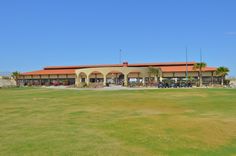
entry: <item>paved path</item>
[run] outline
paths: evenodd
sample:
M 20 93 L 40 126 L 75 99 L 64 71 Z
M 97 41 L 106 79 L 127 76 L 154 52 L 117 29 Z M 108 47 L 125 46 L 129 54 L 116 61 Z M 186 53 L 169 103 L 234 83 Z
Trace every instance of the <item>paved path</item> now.
M 160 88 L 154 87 L 142 87 L 134 88 L 119 86 L 106 87 L 100 88 L 72 88 L 64 86 L 51 86 L 47 87 L 43 87 L 43 88 L 58 89 L 63 89 L 78 90 L 137 90 L 152 89 L 158 89 Z
M 140 87 L 134 88 L 119 86 L 106 87 L 100 88 L 72 88 L 64 86 L 50 86 L 48 87 L 42 87 L 44 88 L 57 89 L 61 89 L 76 90 L 92 90 L 96 91 L 97 89 L 97 91 L 102 90 L 100 91 L 105 90 L 109 90 L 107 91 L 112 90 L 110 91 L 115 90 L 149 90 L 164 89 L 177 89 L 175 88 L 165 88 L 149 87 Z M 183 89 L 193 89 L 191 88 L 180 88 Z

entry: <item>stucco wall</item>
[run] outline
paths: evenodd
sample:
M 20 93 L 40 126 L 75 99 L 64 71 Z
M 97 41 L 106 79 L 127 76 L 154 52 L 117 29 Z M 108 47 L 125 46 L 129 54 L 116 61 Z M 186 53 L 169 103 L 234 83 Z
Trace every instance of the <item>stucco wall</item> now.
M 15 80 L 10 79 L 8 80 L 9 79 L 4 79 L 0 78 L 0 87 L 5 87 L 16 86 L 16 84 Z
M 76 70 L 76 75 L 78 76 L 81 74 L 79 73 L 84 73 L 88 76 L 89 74 L 89 77 L 91 73 L 96 71 L 102 73 L 103 76 L 105 76 L 109 73 L 113 71 L 114 72 L 120 72 L 124 74 L 124 75 L 128 75 L 131 72 L 140 72 L 140 76 L 146 76 L 148 75 L 147 71 L 148 73 L 148 68 L 144 67 L 137 67 L 139 68 L 133 67 L 108 67 L 104 68 L 92 68 L 80 69 Z

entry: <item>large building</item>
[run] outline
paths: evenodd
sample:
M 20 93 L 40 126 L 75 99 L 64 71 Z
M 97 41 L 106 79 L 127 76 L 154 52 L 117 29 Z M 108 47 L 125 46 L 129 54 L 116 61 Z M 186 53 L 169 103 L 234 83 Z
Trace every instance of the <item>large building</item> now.
M 18 79 L 18 83 L 22 85 L 74 85 L 78 87 L 83 86 L 88 86 L 96 84 L 105 85 L 109 84 L 122 85 L 127 86 L 131 84 L 147 85 L 147 83 L 154 82 L 152 83 L 161 82 L 168 82 L 173 81 L 177 83 L 178 82 L 188 79 L 195 84 L 199 79 L 199 70 L 194 69 L 195 62 L 187 62 L 157 63 L 130 64 L 125 62 L 122 64 L 115 64 L 93 65 L 69 66 L 53 66 L 45 67 L 44 69 L 30 72 L 21 73 Z M 207 85 L 218 84 L 220 83 L 220 79 L 216 74 L 216 67 L 206 67 L 202 69 L 203 84 Z M 150 75 L 149 71 L 149 67 L 157 68 L 161 71 L 159 76 Z

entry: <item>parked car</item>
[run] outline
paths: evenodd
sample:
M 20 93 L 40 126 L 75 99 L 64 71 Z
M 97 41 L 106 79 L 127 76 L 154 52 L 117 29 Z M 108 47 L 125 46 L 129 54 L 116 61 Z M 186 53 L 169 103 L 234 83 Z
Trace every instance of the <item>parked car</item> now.
M 177 83 L 171 83 L 170 86 L 170 88 L 177 88 L 178 87 Z
M 158 84 L 157 87 L 160 88 L 165 88 L 164 84 L 162 82 Z

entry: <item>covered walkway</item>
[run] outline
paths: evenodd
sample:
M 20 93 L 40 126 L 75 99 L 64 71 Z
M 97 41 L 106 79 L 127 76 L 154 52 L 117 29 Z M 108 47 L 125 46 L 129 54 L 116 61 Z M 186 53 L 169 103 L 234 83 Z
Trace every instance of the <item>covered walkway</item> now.
M 92 68 L 80 69 L 76 70 L 76 74 L 77 78 L 76 81 L 76 85 L 79 86 L 82 84 L 80 83 L 84 83 L 89 86 L 90 84 L 95 83 L 99 83 L 104 86 L 108 86 L 110 84 L 117 85 L 128 86 L 128 84 L 133 82 L 138 83 L 142 83 L 144 86 L 145 81 L 145 77 L 147 74 L 147 68 L 143 67 L 107 67 L 105 68 Z

